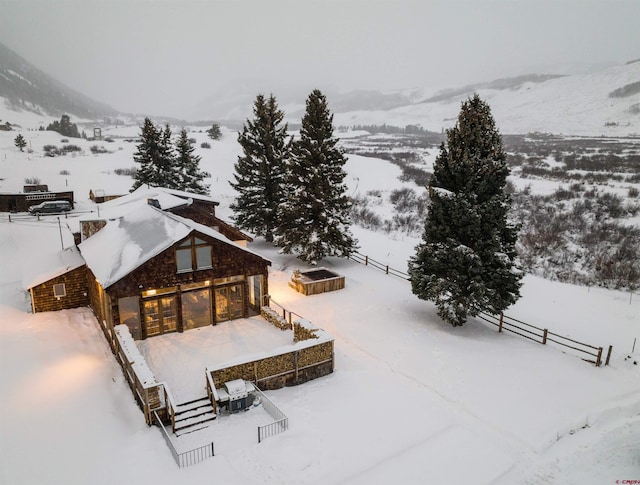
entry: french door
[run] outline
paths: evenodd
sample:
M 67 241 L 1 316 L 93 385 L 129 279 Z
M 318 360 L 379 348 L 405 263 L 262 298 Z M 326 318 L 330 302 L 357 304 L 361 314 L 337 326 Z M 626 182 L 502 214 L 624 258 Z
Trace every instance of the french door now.
M 176 295 L 156 299 L 144 301 L 144 313 L 145 329 L 147 337 L 176 331 L 177 327 Z
M 244 304 L 243 291 L 244 283 L 230 286 L 218 288 L 215 289 L 216 320 L 218 322 L 241 318 L 244 316 Z

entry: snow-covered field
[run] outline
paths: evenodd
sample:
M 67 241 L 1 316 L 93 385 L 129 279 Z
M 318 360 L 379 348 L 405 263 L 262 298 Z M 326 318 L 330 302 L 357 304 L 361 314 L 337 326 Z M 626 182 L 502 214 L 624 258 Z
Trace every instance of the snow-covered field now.
M 632 355 L 633 340 L 640 337 L 640 295 L 573 286 L 526 276 L 522 299 L 508 312 L 511 316 L 597 346 L 614 345 L 611 366 L 597 368 L 573 355 L 495 330 L 476 320 L 459 329 L 439 321 L 433 304 L 416 299 L 406 282 L 351 261 L 329 259 L 322 264 L 347 276 L 345 290 L 306 297 L 286 286 L 293 270 L 305 266 L 293 256 L 282 255 L 259 238 L 251 248 L 273 261 L 269 286 L 273 299 L 317 324 L 335 337 L 336 369 L 332 375 L 295 387 L 267 393 L 289 419 L 289 430 L 258 444 L 255 436 L 229 441 L 214 438 L 217 456 L 193 467 L 178 470 L 157 428 L 148 428 L 90 310 L 84 309 L 31 315 L 22 284 L 24 262 L 60 247 L 60 235 L 56 219 L 0 216 L 0 484 L 126 484 L 223 483 L 436 483 L 619 483 L 640 479 L 640 364 L 640 342 Z M 42 157 L 43 144 L 61 144 L 59 135 L 50 132 L 22 131 L 34 153 L 20 153 L 13 143 L 16 132 L 0 132 L 0 192 L 21 190 L 25 177 L 38 177 L 53 190 L 75 190 L 77 213 L 98 209 L 88 198 L 90 188 L 125 194 L 132 183 L 130 177 L 114 175 L 114 169 L 132 167 L 134 144 L 117 137 L 137 135 L 138 127 L 103 130 L 116 139 L 113 143 L 70 140 L 85 150 L 81 155 L 52 158 Z M 204 170 L 211 172 L 211 194 L 221 202 L 217 214 L 228 219 L 233 192 L 228 184 L 239 149 L 235 134 L 223 129 L 224 137 L 209 149 L 198 149 Z M 356 193 L 374 189 L 388 190 L 405 186 L 397 178 L 401 170 L 382 160 L 354 156 L 347 164 L 349 190 Z M 376 233 L 355 227 L 362 253 L 403 270 L 418 240 L 405 235 Z M 100 144 L 113 153 L 92 156 L 89 146 Z M 199 148 L 207 135 L 192 129 Z M 78 224 L 72 215 L 63 223 L 75 231 Z M 68 229 L 63 238 L 70 245 Z

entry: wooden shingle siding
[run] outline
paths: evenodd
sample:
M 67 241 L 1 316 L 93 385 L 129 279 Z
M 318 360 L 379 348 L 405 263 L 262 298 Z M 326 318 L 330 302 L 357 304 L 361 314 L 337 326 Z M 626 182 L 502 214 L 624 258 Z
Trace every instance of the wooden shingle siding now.
M 82 307 L 90 304 L 89 291 L 87 281 L 87 270 L 86 266 L 82 266 L 76 269 L 36 286 L 31 289 L 31 293 L 34 312 L 53 311 Z M 59 298 L 54 297 L 54 284 L 64 284 L 66 295 Z
M 164 251 L 112 285 L 106 290 L 115 302 L 119 298 L 138 295 L 143 291 L 149 289 L 157 289 L 176 286 L 182 284 L 195 283 L 239 275 L 262 275 L 266 286 L 268 276 L 267 261 L 259 256 L 247 252 L 239 248 L 197 232 L 197 237 L 208 242 L 212 247 L 212 268 L 181 273 L 177 273 L 175 250 L 178 244 Z M 264 287 L 264 293 L 268 295 L 268 288 Z

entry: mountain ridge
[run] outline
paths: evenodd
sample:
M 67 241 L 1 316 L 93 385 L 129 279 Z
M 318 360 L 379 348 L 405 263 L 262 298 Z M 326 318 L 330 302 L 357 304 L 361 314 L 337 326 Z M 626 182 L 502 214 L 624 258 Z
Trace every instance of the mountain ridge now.
M 4 98 L 13 111 L 28 111 L 41 115 L 60 117 L 63 113 L 86 119 L 97 119 L 106 116 L 115 116 L 119 114 L 117 110 L 105 104 L 95 100 L 67 86 L 33 65 L 0 42 L 0 97 Z

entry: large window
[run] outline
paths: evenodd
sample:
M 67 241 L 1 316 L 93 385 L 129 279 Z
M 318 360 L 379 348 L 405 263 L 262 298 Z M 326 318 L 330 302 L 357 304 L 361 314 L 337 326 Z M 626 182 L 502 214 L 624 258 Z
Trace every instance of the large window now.
M 212 324 L 211 311 L 210 290 L 206 288 L 181 293 L 182 307 L 182 317 L 184 330 L 187 330 Z
M 176 250 L 176 261 L 178 273 L 204 269 L 208 269 L 212 267 L 212 248 L 209 243 L 195 236 L 191 236 L 181 243 Z

